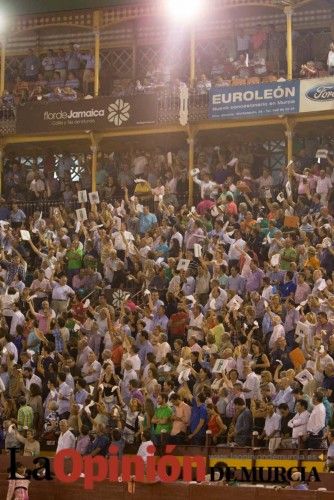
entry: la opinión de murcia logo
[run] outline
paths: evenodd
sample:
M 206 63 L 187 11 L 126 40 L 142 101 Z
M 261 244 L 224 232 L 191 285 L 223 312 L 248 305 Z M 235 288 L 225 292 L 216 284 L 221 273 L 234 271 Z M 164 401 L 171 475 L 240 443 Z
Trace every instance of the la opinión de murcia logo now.
M 307 99 L 314 101 L 327 101 L 334 100 L 334 84 L 330 84 L 328 85 L 320 85 L 313 87 L 309 90 L 307 91 L 306 95 Z
M 110 104 L 108 108 L 108 121 L 115 124 L 116 126 L 120 126 L 124 122 L 128 121 L 128 120 L 130 116 L 129 112 L 130 108 L 130 104 L 126 102 L 125 102 L 121 99 L 117 99 L 114 103 Z
M 114 482 L 128 482 L 133 481 L 149 483 L 154 483 L 158 481 L 164 483 L 172 483 L 178 481 L 181 477 L 184 482 L 192 482 L 195 474 L 197 483 L 207 481 L 207 476 L 209 472 L 209 481 L 234 481 L 250 483 L 254 482 L 282 484 L 292 480 L 292 474 L 297 471 L 301 473 L 301 480 L 306 482 L 313 481 L 321 481 L 317 470 L 314 466 L 308 471 L 303 467 L 253 467 L 249 469 L 245 467 L 237 468 L 228 466 L 221 462 L 207 468 L 206 457 L 202 455 L 194 456 L 184 456 L 182 466 L 177 456 L 171 455 L 176 446 L 166 445 L 165 455 L 158 457 L 154 455 L 156 450 L 153 445 L 146 447 L 149 454 L 144 462 L 143 457 L 136 455 L 124 455 L 118 458 L 118 446 L 110 445 L 109 450 L 109 457 L 88 455 L 83 457 L 74 449 L 64 449 L 55 454 L 53 466 L 56 479 L 65 484 L 74 483 L 82 479 L 84 489 L 92 490 L 96 483 L 105 481 Z M 44 480 L 53 480 L 50 461 L 47 457 L 35 457 L 32 462 L 37 466 L 34 470 L 26 470 L 27 479 Z M 10 454 L 10 479 L 16 479 L 16 448 L 9 448 Z M 239 471 L 239 478 L 235 476 Z

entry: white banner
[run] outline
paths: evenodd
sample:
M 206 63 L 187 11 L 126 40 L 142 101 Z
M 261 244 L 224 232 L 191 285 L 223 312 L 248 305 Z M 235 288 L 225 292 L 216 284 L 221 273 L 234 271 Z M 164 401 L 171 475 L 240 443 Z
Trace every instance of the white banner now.
M 334 76 L 322 78 L 300 80 L 300 106 L 299 113 L 308 112 L 327 111 L 334 110 Z

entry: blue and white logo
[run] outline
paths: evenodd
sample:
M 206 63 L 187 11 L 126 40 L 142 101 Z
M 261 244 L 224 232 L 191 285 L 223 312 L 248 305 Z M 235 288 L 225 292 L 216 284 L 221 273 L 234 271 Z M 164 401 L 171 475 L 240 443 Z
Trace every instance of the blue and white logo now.
M 320 84 L 314 87 L 313 87 L 306 92 L 306 98 L 313 101 L 329 101 L 334 100 L 334 83 L 332 84 Z

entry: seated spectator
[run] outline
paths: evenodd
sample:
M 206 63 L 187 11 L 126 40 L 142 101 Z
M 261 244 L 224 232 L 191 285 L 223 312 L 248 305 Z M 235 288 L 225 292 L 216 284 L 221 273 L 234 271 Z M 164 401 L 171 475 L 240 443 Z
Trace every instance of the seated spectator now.
M 300 72 L 300 76 L 306 78 L 316 78 L 318 75 L 318 71 L 313 61 L 309 61 L 305 64 L 302 64 Z
M 69 72 L 67 76 L 67 80 L 66 80 L 64 85 L 65 87 L 69 87 L 74 90 L 78 90 L 80 86 L 80 82 L 74 72 L 70 71 Z

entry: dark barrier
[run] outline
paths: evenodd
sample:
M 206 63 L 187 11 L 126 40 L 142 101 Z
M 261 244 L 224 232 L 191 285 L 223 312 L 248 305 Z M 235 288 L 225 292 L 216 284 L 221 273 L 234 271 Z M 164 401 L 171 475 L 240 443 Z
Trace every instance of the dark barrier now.
M 44 498 L 50 500 L 92 500 L 106 500 L 112 498 L 128 500 L 132 498 L 136 500 L 158 499 L 163 500 L 202 500 L 206 498 L 210 500 L 221 500 L 225 498 L 229 500 L 267 500 L 270 496 L 270 500 L 332 500 L 334 491 L 306 491 L 275 489 L 268 489 L 256 487 L 242 487 L 224 486 L 216 484 L 187 484 L 183 483 L 169 484 L 156 484 L 148 485 L 135 483 L 135 494 L 128 493 L 128 483 L 112 483 L 104 482 L 96 485 L 93 491 L 85 491 L 80 483 L 65 485 L 54 480 L 49 482 L 43 481 L 39 482 L 33 481 L 29 489 L 29 500 L 35 500 Z M 0 498 L 5 500 L 7 492 L 7 481 L 2 473 L 0 479 Z
M 102 131 L 140 125 L 157 124 L 157 97 L 154 93 L 117 98 L 107 97 L 100 97 L 92 99 L 82 99 L 74 101 L 67 101 L 39 103 L 28 103 L 17 108 L 16 133 L 38 133 L 51 132 L 55 133 L 67 131 L 89 130 Z

